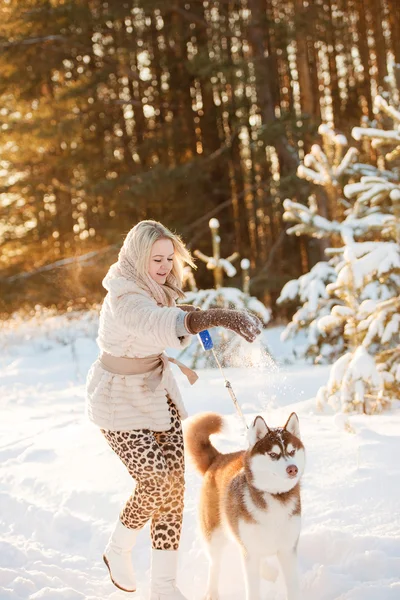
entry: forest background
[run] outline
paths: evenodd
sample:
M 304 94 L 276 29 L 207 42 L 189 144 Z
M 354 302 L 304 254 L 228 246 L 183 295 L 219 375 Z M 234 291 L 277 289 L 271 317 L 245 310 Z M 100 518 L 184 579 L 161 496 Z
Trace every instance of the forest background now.
M 153 217 L 181 234 L 191 250 L 198 249 L 209 256 L 211 249 L 209 218 L 219 218 L 222 257 L 237 251 L 251 262 L 250 292 L 272 307 L 285 282 L 309 271 L 312 265 L 324 257 L 325 240 L 286 235 L 283 202 L 287 197 L 305 205 L 311 192 L 316 195 L 320 215 L 332 220 L 344 209 L 324 189 L 296 176 L 297 168 L 315 141 L 320 123 L 327 122 L 348 137 L 354 125 L 374 123 L 374 98 L 384 87 L 391 64 L 400 63 L 400 6 L 397 0 L 224 0 L 158 1 L 2 0 L 0 26 L 0 312 L 2 316 L 40 304 L 60 308 L 89 306 L 102 299 L 101 277 L 116 257 L 124 235 L 139 220 Z M 212 275 L 199 260 L 198 287 L 212 287 Z M 374 164 L 374 150 L 360 146 L 361 159 Z M 240 272 L 229 284 L 240 286 Z

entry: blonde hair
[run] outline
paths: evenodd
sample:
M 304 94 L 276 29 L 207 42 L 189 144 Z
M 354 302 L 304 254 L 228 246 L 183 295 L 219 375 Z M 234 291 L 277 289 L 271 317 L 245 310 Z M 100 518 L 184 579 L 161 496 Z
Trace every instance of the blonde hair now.
M 173 267 L 170 274 L 175 280 L 180 289 L 182 286 L 184 265 L 187 264 L 196 269 L 196 266 L 189 251 L 179 236 L 173 233 L 166 227 L 159 222 L 151 220 L 145 220 L 138 223 L 129 233 L 127 237 L 130 237 L 129 244 L 130 249 L 136 257 L 136 267 L 140 275 L 143 277 L 147 275 L 149 266 L 152 248 L 155 242 L 161 239 L 170 239 L 174 247 Z

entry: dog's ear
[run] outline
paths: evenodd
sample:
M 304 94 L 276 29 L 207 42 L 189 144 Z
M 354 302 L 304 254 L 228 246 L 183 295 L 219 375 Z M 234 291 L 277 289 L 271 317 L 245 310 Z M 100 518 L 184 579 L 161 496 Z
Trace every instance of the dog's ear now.
M 261 416 L 257 416 L 254 421 L 248 432 L 248 439 L 251 448 L 258 441 L 264 437 L 270 431 L 265 421 Z
M 300 439 L 300 433 L 299 420 L 296 414 L 296 413 L 293 412 L 289 417 L 284 427 L 287 431 L 299 439 Z

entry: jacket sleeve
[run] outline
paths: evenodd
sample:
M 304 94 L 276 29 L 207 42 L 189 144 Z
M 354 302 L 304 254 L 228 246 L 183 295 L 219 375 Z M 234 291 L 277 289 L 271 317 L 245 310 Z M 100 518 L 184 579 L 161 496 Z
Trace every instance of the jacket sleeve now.
M 137 338 L 144 338 L 148 342 L 160 346 L 174 348 L 178 348 L 186 347 L 190 342 L 192 336 L 188 332 L 187 335 L 178 337 L 177 324 L 182 312 L 180 308 L 176 307 L 161 307 L 157 305 L 156 301 L 149 297 L 135 293 L 128 293 L 121 296 L 111 298 L 111 309 L 118 322 Z

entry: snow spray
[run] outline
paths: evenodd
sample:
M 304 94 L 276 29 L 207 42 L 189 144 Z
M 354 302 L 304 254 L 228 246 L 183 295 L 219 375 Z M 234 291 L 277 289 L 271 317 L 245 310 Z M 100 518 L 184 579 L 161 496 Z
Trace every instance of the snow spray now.
M 202 346 L 205 351 L 211 351 L 216 362 L 218 367 L 220 370 L 225 382 L 225 387 L 227 388 L 236 410 L 240 417 L 246 429 L 248 429 L 243 413 L 230 383 L 225 376 L 224 372 L 216 354 L 211 336 L 208 330 L 204 330 L 197 335 Z

